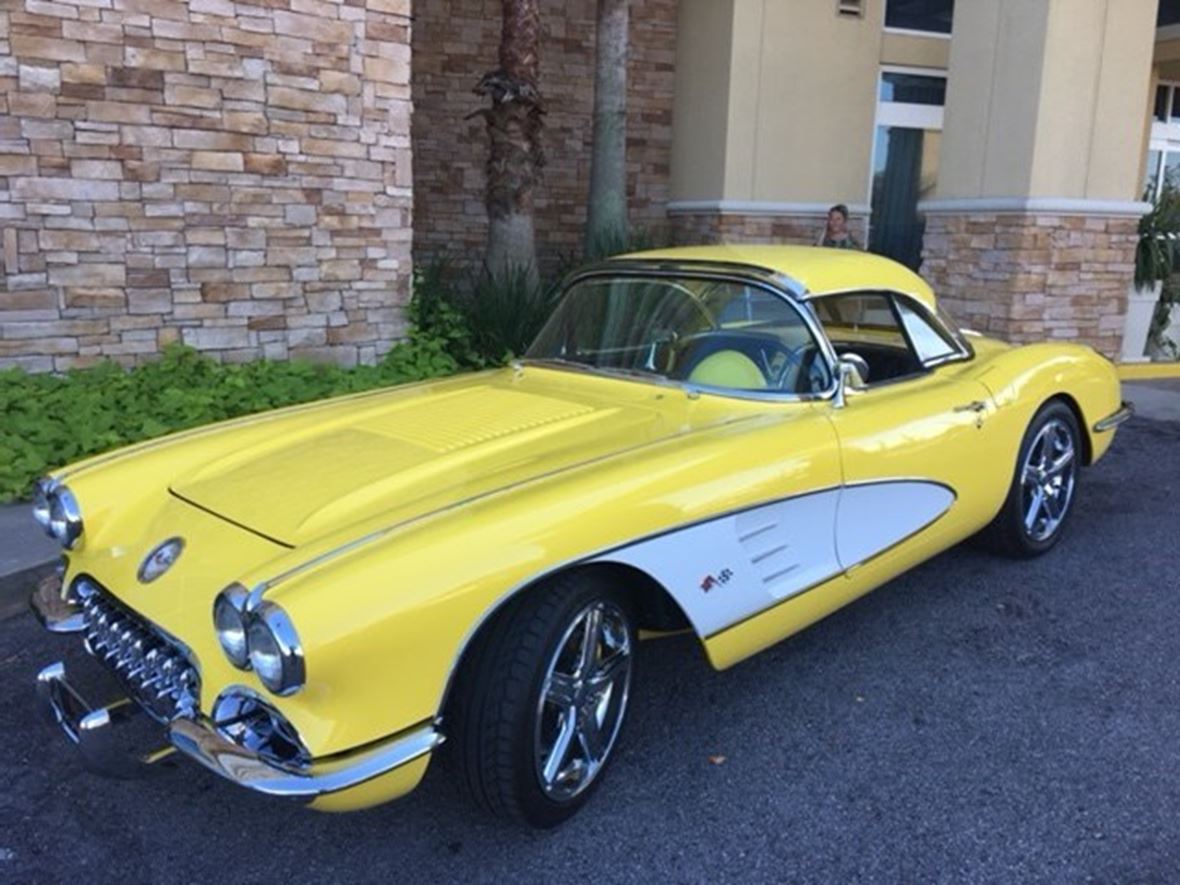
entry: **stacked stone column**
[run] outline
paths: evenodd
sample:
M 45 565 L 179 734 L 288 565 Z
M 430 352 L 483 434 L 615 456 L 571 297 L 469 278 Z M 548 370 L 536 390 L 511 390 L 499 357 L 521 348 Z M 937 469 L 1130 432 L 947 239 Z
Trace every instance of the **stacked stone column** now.
M 183 342 L 226 359 L 304 356 L 349 364 L 374 360 L 404 333 L 402 307 L 409 293 L 412 191 L 410 148 L 410 0 L 269 0 L 264 5 L 230 0 L 14 0 L 0 9 L 0 365 L 57 371 L 111 357 L 127 363 L 148 359 L 168 342 Z

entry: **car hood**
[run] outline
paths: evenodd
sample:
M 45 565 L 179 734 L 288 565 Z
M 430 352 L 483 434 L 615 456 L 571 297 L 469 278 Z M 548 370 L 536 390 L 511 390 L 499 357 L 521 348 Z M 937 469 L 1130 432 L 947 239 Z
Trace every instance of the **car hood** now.
M 690 409 L 684 393 L 651 385 L 584 376 L 570 372 L 530 367 L 524 370 L 483 374 L 426 394 L 414 389 L 395 390 L 370 400 L 347 402 L 275 425 L 273 435 L 262 441 L 254 439 L 173 479 L 173 494 L 216 515 L 286 545 L 295 546 L 381 515 L 394 523 L 448 508 L 502 489 L 620 453 L 724 419 L 723 413 Z

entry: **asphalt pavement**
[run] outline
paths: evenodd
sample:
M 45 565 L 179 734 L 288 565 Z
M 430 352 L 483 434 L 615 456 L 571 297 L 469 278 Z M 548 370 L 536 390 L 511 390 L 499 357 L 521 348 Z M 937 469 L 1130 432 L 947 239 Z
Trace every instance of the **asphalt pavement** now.
M 166 763 L 142 781 L 108 781 L 83 772 L 71 746 L 36 719 L 32 687 L 35 673 L 50 660 L 85 661 L 76 637 L 49 637 L 25 614 L 0 624 L 0 882 L 556 882 L 1177 882 L 1180 875 L 1180 424 L 1137 419 L 1122 430 L 1108 459 L 1087 472 L 1069 533 L 1051 554 L 1031 562 L 1007 561 L 967 546 L 950 551 L 786 642 L 725 673 L 714 673 L 688 637 L 645 644 L 632 712 L 615 764 L 589 808 L 557 831 L 535 834 L 489 818 L 461 798 L 445 765 L 434 765 L 417 792 L 398 803 L 351 815 L 327 816 L 247 793 L 184 761 Z

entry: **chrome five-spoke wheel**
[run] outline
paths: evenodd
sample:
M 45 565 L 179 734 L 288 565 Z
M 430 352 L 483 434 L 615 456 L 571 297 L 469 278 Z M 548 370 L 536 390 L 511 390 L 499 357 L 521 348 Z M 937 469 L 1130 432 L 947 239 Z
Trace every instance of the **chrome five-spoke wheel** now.
M 1073 410 L 1063 401 L 1055 399 L 1045 404 L 1032 419 L 1024 435 L 1006 500 L 996 517 L 984 532 L 984 538 L 998 551 L 1016 557 L 1037 556 L 1049 550 L 1059 539 L 1077 497 L 1080 469 L 1085 460 L 1080 427 Z
M 459 674 L 455 699 L 445 718 L 452 726 L 452 751 L 460 766 L 464 784 L 473 798 L 494 813 L 542 828 L 552 827 L 576 813 L 602 784 L 623 727 L 636 670 L 637 627 L 631 599 L 609 571 L 588 569 L 554 576 L 511 601 L 487 626 Z
M 596 778 L 613 747 L 625 714 L 630 687 L 632 658 L 632 640 L 623 611 L 611 602 L 596 601 L 575 614 L 547 666 L 536 714 L 534 749 L 537 776 L 545 794 L 556 801 L 567 801 L 580 795 Z
M 1052 418 L 1041 427 L 1026 455 L 1022 469 L 1022 496 L 1025 531 L 1033 542 L 1043 542 L 1055 534 L 1063 521 L 1071 503 L 1076 479 L 1077 465 L 1077 453 L 1073 430 L 1060 418 Z

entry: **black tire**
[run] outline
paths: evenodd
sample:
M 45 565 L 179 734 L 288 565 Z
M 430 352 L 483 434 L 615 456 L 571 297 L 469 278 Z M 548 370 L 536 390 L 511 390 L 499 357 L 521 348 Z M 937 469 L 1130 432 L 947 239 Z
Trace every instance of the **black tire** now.
M 1080 428 L 1073 412 L 1066 404 L 1058 400 L 1052 400 L 1044 405 L 1033 418 L 1022 441 L 1008 494 L 999 513 L 982 534 L 983 541 L 995 551 L 1014 558 L 1031 558 L 1044 554 L 1059 542 L 1076 504 L 1083 451 Z M 1063 443 L 1067 436 L 1072 456 L 1067 473 L 1062 473 L 1055 495 L 1050 498 L 1044 487 L 1056 481 L 1047 475 L 1044 483 L 1026 481 L 1026 469 L 1035 471 L 1045 445 L 1046 434 L 1052 435 Z M 1042 518 L 1037 518 L 1033 512 L 1036 500 L 1030 489 L 1041 484 Z M 1059 508 L 1059 512 L 1051 515 L 1047 508 L 1051 505 Z
M 637 636 L 633 613 L 618 588 L 594 573 L 574 573 L 551 580 L 522 596 L 497 615 L 465 660 L 447 717 L 451 723 L 453 760 L 467 794 L 491 813 L 539 828 L 553 827 L 576 813 L 596 790 L 612 757 L 625 716 L 633 673 Z M 579 738 L 583 724 L 594 734 L 593 747 L 608 728 L 592 728 L 599 708 L 611 719 L 610 735 L 600 762 L 595 765 L 581 744 L 570 743 L 565 771 L 585 775 L 587 781 L 574 791 L 574 776 L 546 785 L 544 752 L 550 722 L 560 731 L 566 715 Z M 608 687 L 592 687 L 592 667 L 576 680 L 561 673 L 575 640 L 580 643 L 593 623 L 593 612 L 598 612 L 598 624 L 610 626 L 611 636 L 595 640 L 595 659 L 621 666 L 611 642 L 626 644 L 625 674 L 619 671 Z M 565 690 L 578 697 L 564 708 L 549 699 L 558 679 L 571 679 Z M 577 753 L 586 757 L 578 769 Z

